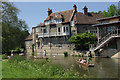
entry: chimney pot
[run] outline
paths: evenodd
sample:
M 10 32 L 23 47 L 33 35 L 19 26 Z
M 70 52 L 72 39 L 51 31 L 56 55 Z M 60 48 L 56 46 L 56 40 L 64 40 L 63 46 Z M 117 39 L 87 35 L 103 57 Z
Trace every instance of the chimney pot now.
M 88 9 L 85 5 L 83 9 L 83 14 L 86 15 L 87 15 Z
M 48 12 L 47 10 L 48 16 L 52 13 L 52 9 L 48 8 Z
M 74 3 L 73 8 L 75 11 L 76 13 L 77 11 L 77 7 Z

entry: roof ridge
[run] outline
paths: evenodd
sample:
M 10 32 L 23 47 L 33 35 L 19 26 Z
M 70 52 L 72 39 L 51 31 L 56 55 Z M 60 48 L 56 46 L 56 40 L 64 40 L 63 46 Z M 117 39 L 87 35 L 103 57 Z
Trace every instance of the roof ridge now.
M 69 10 L 65 10 L 65 11 L 54 12 L 57 13 L 69 11 L 72 11 L 73 9 Z

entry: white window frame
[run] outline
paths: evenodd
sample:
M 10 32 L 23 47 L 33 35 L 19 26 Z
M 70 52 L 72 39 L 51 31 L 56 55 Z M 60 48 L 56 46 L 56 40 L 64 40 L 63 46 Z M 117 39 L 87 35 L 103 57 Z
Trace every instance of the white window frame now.
M 62 27 L 62 31 L 63 33 L 69 33 L 70 29 L 69 31 L 69 25 L 63 25 Z M 67 26 L 68 28 L 68 32 L 66 32 Z M 65 32 L 64 31 L 64 26 L 65 28 Z

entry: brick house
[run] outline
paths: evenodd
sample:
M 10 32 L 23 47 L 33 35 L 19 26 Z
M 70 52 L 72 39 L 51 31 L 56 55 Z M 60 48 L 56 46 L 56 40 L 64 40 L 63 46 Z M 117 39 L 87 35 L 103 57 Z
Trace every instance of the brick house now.
M 77 33 L 81 33 L 80 34 L 86 31 L 97 34 L 97 30 L 96 27 L 91 26 L 94 24 L 96 24 L 99 22 L 95 19 L 104 18 L 104 15 L 101 13 L 90 13 L 88 12 L 88 8 L 86 6 L 83 8 L 83 12 L 78 12 L 77 10 L 77 6 L 75 5 L 73 5 L 73 9 L 71 10 L 62 11 L 53 13 L 52 11 L 53 10 L 48 8 L 47 14 L 48 12 L 47 18 L 46 18 L 41 26 L 37 26 L 32 28 L 32 34 L 28 36 L 25 40 L 26 48 L 26 52 L 29 54 L 31 54 L 32 45 L 34 44 L 34 52 L 41 53 L 44 51 L 42 50 L 46 50 L 48 54 L 63 54 L 64 51 L 67 51 L 68 53 L 72 53 L 74 46 L 68 42 L 68 39 L 72 36 Z

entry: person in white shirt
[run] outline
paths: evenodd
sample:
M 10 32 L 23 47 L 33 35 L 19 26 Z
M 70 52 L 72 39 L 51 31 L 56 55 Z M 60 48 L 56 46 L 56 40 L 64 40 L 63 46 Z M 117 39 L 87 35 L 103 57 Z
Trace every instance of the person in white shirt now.
M 46 55 L 46 51 L 45 49 L 43 53 L 44 55 L 45 57 Z

